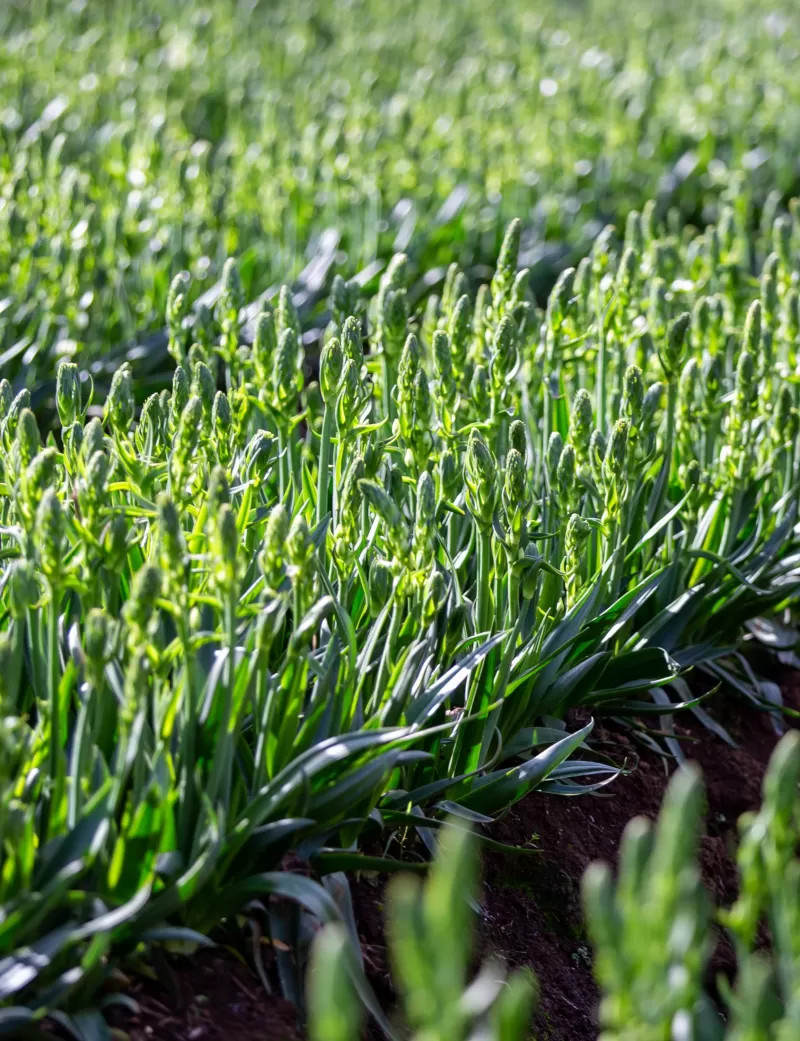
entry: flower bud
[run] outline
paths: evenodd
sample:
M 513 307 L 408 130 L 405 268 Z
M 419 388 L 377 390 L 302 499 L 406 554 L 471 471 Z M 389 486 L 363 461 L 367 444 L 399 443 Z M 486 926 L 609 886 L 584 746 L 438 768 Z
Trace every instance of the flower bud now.
M 696 459 L 692 459 L 688 463 L 681 467 L 681 478 L 684 490 L 687 492 L 692 489 L 699 487 L 701 481 L 702 475 L 700 464 Z
M 306 520 L 302 514 L 298 514 L 291 523 L 285 545 L 286 557 L 290 567 L 298 571 L 305 571 L 313 557 L 314 547 Z
M 130 628 L 139 632 L 146 631 L 156 609 L 156 601 L 160 597 L 162 589 L 162 573 L 156 565 L 147 561 L 136 573 L 133 580 L 131 595 L 124 608 L 123 612 L 125 620 Z
M 95 682 L 101 677 L 106 664 L 111 657 L 113 640 L 113 625 L 105 610 L 98 608 L 93 608 L 87 613 L 83 636 L 83 650 L 93 670 Z
M 157 499 L 159 563 L 166 573 L 178 576 L 183 572 L 185 555 L 185 542 L 179 514 L 174 502 L 166 493 L 162 493 Z
M 492 379 L 495 389 L 500 390 L 513 375 L 517 365 L 516 328 L 511 318 L 504 316 L 500 321 L 496 329 L 493 341 L 490 370 Z
M 501 307 L 510 293 L 517 269 L 521 237 L 521 223 L 519 219 L 515 219 L 508 225 L 499 255 L 496 270 L 491 285 L 491 297 L 495 307 Z
M 525 461 L 521 455 L 515 448 L 510 448 L 506 460 L 504 479 L 504 499 L 507 510 L 523 510 L 527 508 L 530 499 Z
M 553 431 L 550 435 L 547 448 L 547 465 L 551 480 L 554 480 L 563 448 L 563 439 L 561 435 L 558 431 Z
M 517 419 L 512 422 L 509 429 L 509 443 L 511 447 L 517 451 L 522 458 L 524 464 L 527 459 L 527 439 L 525 425 L 522 421 Z
M 436 505 L 436 495 L 434 483 L 431 475 L 427 470 L 423 470 L 417 482 L 416 511 L 416 526 L 420 529 L 432 529 L 435 523 Z
M 272 370 L 277 344 L 277 336 L 273 314 L 269 311 L 262 311 L 256 316 L 252 349 L 252 354 L 256 375 L 262 386 L 266 383 Z
M 470 387 L 470 392 L 474 411 L 476 415 L 485 415 L 489 407 L 489 376 L 485 367 L 479 364 L 475 366 L 472 377 Z
M 327 406 L 335 404 L 344 365 L 344 354 L 340 342 L 337 338 L 333 338 L 324 345 L 320 357 L 320 377 L 319 384 L 323 400 Z
M 135 405 L 132 384 L 131 369 L 125 362 L 114 374 L 104 410 L 104 420 L 115 430 L 121 433 L 126 433 L 130 427 L 134 417 Z
M 440 394 L 445 401 L 452 400 L 455 390 L 453 379 L 453 366 L 449 338 L 443 330 L 435 330 L 432 339 L 432 349 L 434 365 L 434 372 L 440 388 Z
M 283 410 L 295 401 L 299 390 L 298 381 L 301 377 L 302 351 L 297 334 L 292 327 L 283 330 L 280 336 L 274 362 L 272 382 L 273 397 L 276 408 Z
M 40 449 L 41 443 L 38 427 L 35 416 L 28 407 L 21 411 L 16 431 L 15 444 L 17 463 L 20 470 L 24 469 L 31 461 Z
M 235 258 L 229 256 L 223 266 L 221 291 L 216 305 L 217 319 L 223 328 L 232 321 L 236 322 L 239 312 L 244 305 L 244 294 L 238 265 Z
M 447 595 L 447 589 L 443 574 L 439 571 L 434 571 L 429 574 L 422 591 L 422 618 L 423 626 L 431 625 L 440 608 L 444 605 Z
M 191 287 L 191 277 L 187 271 L 181 271 L 175 275 L 170 285 L 167 298 L 166 311 L 166 319 L 169 336 L 168 350 L 177 363 L 182 362 L 185 348 L 185 340 L 184 319 L 188 316 L 189 306 L 189 295 Z
M 216 584 L 226 592 L 231 592 L 235 581 L 239 539 L 235 516 L 230 506 L 226 503 L 218 507 L 213 516 L 211 537 L 212 567 L 214 567 Z
M 393 582 L 393 576 L 391 566 L 387 561 L 377 557 L 373 557 L 369 569 L 368 581 L 369 589 L 369 607 L 372 618 L 376 618 L 387 602 L 391 594 Z
M 62 427 L 66 428 L 71 426 L 79 419 L 81 410 L 81 391 L 77 366 L 68 362 L 62 362 L 58 370 L 56 389 L 56 401 L 59 417 Z
M 603 475 L 602 471 L 603 463 L 607 449 L 606 438 L 600 430 L 596 429 L 592 433 L 590 440 L 589 453 L 589 458 L 592 475 L 595 482 L 600 487 L 603 482 Z
M 773 322 L 779 306 L 778 289 L 778 277 L 777 272 L 779 260 L 777 254 L 773 253 L 767 257 L 762 270 L 760 281 L 760 295 L 764 316 L 769 325 Z
M 635 365 L 630 365 L 624 374 L 623 393 L 621 410 L 625 418 L 629 419 L 632 424 L 638 426 L 644 399 L 644 386 L 641 368 Z
M 127 555 L 129 527 L 125 518 L 121 513 L 116 513 L 110 518 L 103 531 L 101 540 L 105 565 L 110 571 L 117 573 L 121 571 L 125 564 Z
M 190 384 L 185 370 L 179 365 L 173 375 L 171 401 L 170 401 L 172 416 L 179 419 L 189 400 L 190 394 Z
M 12 390 L 11 385 L 7 379 L 3 378 L 0 382 L 0 423 L 4 421 L 8 415 L 11 407 L 12 399 Z
M 560 498 L 565 501 L 569 498 L 575 483 L 576 464 L 574 447 L 568 443 L 563 446 L 560 454 L 556 472 L 556 482 Z
M 262 550 L 259 558 L 259 562 L 266 579 L 268 587 L 274 589 L 280 585 L 285 551 L 285 546 L 289 531 L 289 514 L 284 504 L 279 503 L 271 511 L 267 519 Z
M 407 337 L 399 360 L 397 382 L 397 391 L 398 405 L 410 398 L 413 392 L 413 384 L 421 365 L 421 357 L 419 343 L 416 336 L 412 333 Z
M 633 248 L 627 247 L 624 252 L 616 273 L 615 284 L 616 289 L 620 296 L 626 300 L 629 298 L 634 286 L 638 267 L 638 260 L 636 252 Z
M 473 429 L 470 434 L 465 459 L 465 476 L 467 505 L 476 520 L 485 530 L 491 526 L 495 509 L 497 492 L 496 485 L 496 467 L 492 454 L 478 431 Z
M 583 462 L 587 456 L 589 442 L 593 426 L 593 409 L 590 394 L 586 389 L 582 388 L 577 391 L 574 399 L 570 417 L 569 438 L 575 449 L 579 460 Z
M 195 340 L 202 350 L 207 352 L 212 346 L 215 334 L 215 322 L 214 317 L 209 307 L 205 303 L 200 302 L 196 309 L 193 330 Z
M 358 374 L 360 373 L 364 360 L 362 329 L 361 319 L 349 315 L 343 322 L 341 337 L 341 345 L 345 358 L 350 358 Z
M 459 376 L 463 375 L 467 357 L 471 332 L 472 316 L 470 310 L 470 303 L 467 295 L 463 294 L 456 303 L 449 318 L 448 330 L 454 369 Z
M 685 352 L 686 342 L 686 335 L 691 322 L 691 315 L 685 311 L 670 322 L 667 331 L 667 336 L 661 360 L 665 374 L 670 381 L 677 379 L 681 368 Z
M 755 365 L 752 355 L 746 350 L 741 352 L 738 362 L 735 379 L 735 388 L 740 404 L 749 407 L 753 402 L 756 388 L 755 381 Z
M 664 385 L 657 381 L 649 387 L 643 399 L 642 406 L 640 425 L 643 429 L 648 427 L 660 407 L 664 392 Z
M 569 268 L 561 272 L 549 297 L 547 307 L 547 325 L 554 333 L 558 333 L 566 317 L 572 292 L 575 269 Z
M 54 489 L 49 487 L 45 492 L 38 507 L 33 537 L 40 568 L 45 577 L 51 585 L 56 585 L 62 577 L 65 552 L 65 522 L 60 501 Z
M 775 221 L 773 227 L 773 249 L 777 253 L 784 268 L 792 269 L 792 222 L 786 215 L 780 215 Z
M 386 354 L 391 357 L 396 357 L 402 348 L 408 320 L 408 306 L 406 293 L 404 289 L 391 289 L 386 292 L 380 316 L 381 343 Z
M 244 481 L 253 481 L 261 485 L 266 478 L 275 438 L 265 430 L 258 430 L 246 446 L 244 454 Z
M 590 257 L 584 257 L 577 266 L 573 280 L 572 292 L 580 315 L 585 316 L 588 309 L 592 283 L 592 263 Z
M 214 398 L 211 417 L 212 419 L 212 426 L 218 439 L 224 439 L 229 436 L 232 424 L 232 415 L 229 401 L 227 396 L 221 391 L 217 391 Z
M 194 367 L 191 389 L 191 394 L 198 397 L 202 405 L 204 415 L 210 420 L 216 391 L 216 383 L 209 367 L 204 362 L 197 362 Z
M 591 526 L 588 521 L 577 513 L 572 513 L 567 523 L 565 535 L 565 551 L 568 556 L 578 557 L 582 549 L 586 543 L 591 533 Z
M 743 338 L 743 349 L 751 355 L 754 360 L 759 357 L 762 337 L 762 306 L 760 300 L 754 300 L 751 304 L 746 315 Z
M 607 480 L 612 478 L 618 480 L 625 475 L 629 427 L 628 420 L 620 419 L 615 422 L 604 461 L 604 472 Z

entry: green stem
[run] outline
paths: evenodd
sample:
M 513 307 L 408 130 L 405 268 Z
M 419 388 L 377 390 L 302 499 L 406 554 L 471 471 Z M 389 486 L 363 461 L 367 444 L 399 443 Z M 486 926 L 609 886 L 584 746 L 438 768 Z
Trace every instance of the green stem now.
M 650 504 L 648 508 L 648 525 L 650 526 L 660 517 L 669 484 L 673 462 L 675 435 L 675 417 L 678 393 L 678 386 L 676 380 L 670 380 L 668 390 L 663 462 L 657 478 Z
M 478 539 L 477 581 L 476 612 L 476 631 L 482 633 L 489 631 L 491 626 L 491 595 L 490 576 L 492 559 L 491 546 L 491 530 L 479 530 Z
M 50 798 L 46 816 L 47 826 L 52 828 L 54 813 L 60 814 L 64 774 L 59 696 L 58 625 L 58 613 L 59 597 L 56 587 L 51 584 L 47 616 L 47 681 L 50 723 L 49 758 L 49 779 L 51 788 Z
M 396 383 L 397 376 L 395 362 L 384 352 L 382 355 L 382 372 L 383 394 L 383 402 L 384 414 L 388 417 L 391 424 L 396 417 L 396 405 L 392 393 Z
M 597 427 L 603 434 L 607 428 L 606 420 L 607 400 L 606 374 L 607 364 L 607 356 L 603 312 L 600 293 L 599 281 L 595 287 L 595 310 L 597 326 L 598 344 L 598 353 L 596 377 L 596 385 L 597 395 L 596 399 Z
M 324 410 L 320 447 L 319 463 L 317 481 L 317 503 L 316 516 L 317 524 L 321 523 L 327 511 L 329 494 L 329 474 L 331 451 L 331 439 L 335 419 L 334 408 L 326 404 Z

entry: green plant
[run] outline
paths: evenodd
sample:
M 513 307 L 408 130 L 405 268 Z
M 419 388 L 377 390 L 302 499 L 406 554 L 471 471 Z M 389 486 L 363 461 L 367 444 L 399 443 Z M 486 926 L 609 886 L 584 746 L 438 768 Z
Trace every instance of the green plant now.
M 713 909 L 700 880 L 698 851 L 704 789 L 698 771 L 683 766 L 670 783 L 655 830 L 645 818 L 634 819 L 625 830 L 616 885 L 607 866 L 594 864 L 583 878 L 586 912 L 595 954 L 595 971 L 603 992 L 600 1016 L 606 1041 L 668 1041 L 676 1037 L 770 1041 L 797 1036 L 798 862 L 795 855 L 800 837 L 800 737 L 793 731 L 778 744 L 764 779 L 762 809 L 741 818 L 738 854 L 739 896 L 731 908 L 718 910 L 717 919 L 734 941 L 738 961 L 735 986 L 725 978 L 718 981 L 726 1012 L 724 1021 L 704 989 L 713 942 Z M 761 922 L 769 924 L 770 950 L 762 949 L 757 934 Z
M 536 993 L 531 975 L 520 969 L 507 978 L 502 964 L 487 960 L 471 983 L 467 980 L 472 948 L 470 904 L 476 894 L 476 844 L 460 821 L 443 828 L 433 863 L 425 883 L 411 876 L 398 876 L 389 890 L 388 935 L 394 971 L 409 1036 L 430 1041 L 453 1041 L 484 1036 L 499 1041 L 522 1041 L 527 1036 Z M 349 939 L 341 926 L 327 925 L 316 937 L 309 971 L 309 1033 L 312 1041 L 353 1041 L 360 1036 L 361 1018 L 360 1004 L 350 977 L 353 955 Z

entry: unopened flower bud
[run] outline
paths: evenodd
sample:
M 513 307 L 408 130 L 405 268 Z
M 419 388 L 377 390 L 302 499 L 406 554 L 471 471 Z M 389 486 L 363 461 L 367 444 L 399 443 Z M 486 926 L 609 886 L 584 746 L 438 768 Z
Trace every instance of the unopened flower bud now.
M 66 428 L 71 426 L 78 420 L 81 410 L 81 391 L 77 365 L 63 361 L 58 370 L 56 389 L 56 401 L 59 417 L 62 427 Z

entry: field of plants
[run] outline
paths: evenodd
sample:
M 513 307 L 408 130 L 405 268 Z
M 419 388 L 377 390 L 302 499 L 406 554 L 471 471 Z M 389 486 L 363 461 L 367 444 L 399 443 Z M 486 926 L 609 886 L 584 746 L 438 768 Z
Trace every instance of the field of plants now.
M 6 0 L 0 25 L 0 1037 L 89 1041 L 356 1041 L 363 1037 L 402 1041 L 792 1041 L 800 1036 L 800 646 L 800 79 L 800 12 L 788 2 L 654 3 L 389 0 L 148 0 Z

